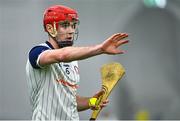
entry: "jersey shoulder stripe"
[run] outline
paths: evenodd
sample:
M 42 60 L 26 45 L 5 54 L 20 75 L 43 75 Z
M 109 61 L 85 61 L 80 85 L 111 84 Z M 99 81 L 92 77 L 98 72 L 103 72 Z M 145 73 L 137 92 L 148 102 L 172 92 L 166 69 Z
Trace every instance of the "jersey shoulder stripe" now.
M 51 44 L 48 42 L 41 44 L 32 48 L 29 53 L 29 58 L 30 64 L 31 64 L 33 68 L 37 69 L 41 68 L 40 67 L 38 63 L 38 60 L 39 56 L 42 52 L 46 50 L 51 49 L 53 48 Z

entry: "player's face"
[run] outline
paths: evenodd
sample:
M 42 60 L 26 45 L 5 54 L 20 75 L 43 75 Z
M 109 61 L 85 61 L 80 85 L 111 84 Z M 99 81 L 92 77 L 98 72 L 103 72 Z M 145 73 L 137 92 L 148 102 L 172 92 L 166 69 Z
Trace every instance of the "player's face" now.
M 77 27 L 78 24 L 77 21 L 73 21 L 69 22 L 70 21 L 64 21 L 59 23 L 58 32 L 58 37 L 57 35 L 58 39 L 58 40 L 65 41 L 73 41 L 73 40 Z

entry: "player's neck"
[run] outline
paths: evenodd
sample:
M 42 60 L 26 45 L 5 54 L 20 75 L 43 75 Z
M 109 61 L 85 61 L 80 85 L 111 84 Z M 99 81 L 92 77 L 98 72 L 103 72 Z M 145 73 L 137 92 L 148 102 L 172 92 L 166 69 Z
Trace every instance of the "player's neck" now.
M 57 43 L 56 44 L 55 40 L 53 40 L 50 36 L 48 42 L 54 47 L 52 48 L 59 49 L 59 47 Z

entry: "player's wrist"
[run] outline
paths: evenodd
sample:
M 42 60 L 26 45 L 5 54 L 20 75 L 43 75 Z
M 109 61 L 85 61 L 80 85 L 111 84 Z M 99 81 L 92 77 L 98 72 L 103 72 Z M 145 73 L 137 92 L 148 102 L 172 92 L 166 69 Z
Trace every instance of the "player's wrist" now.
M 103 48 L 103 44 L 100 44 L 98 45 L 99 49 L 99 53 L 101 54 L 105 53 L 105 52 Z

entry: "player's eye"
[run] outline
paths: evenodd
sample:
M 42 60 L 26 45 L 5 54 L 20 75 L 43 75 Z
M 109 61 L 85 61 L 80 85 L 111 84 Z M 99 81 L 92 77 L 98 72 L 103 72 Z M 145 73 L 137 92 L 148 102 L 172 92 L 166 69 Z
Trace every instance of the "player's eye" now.
M 77 23 L 74 23 L 70 26 L 74 29 L 76 29 L 77 25 Z
M 62 26 L 62 27 L 66 29 L 67 28 L 70 26 L 70 23 L 64 23 L 60 25 Z
M 65 22 L 67 21 L 60 23 L 60 26 L 65 29 L 68 29 L 66 28 L 70 27 L 74 29 L 76 29 L 78 24 L 77 22 Z

